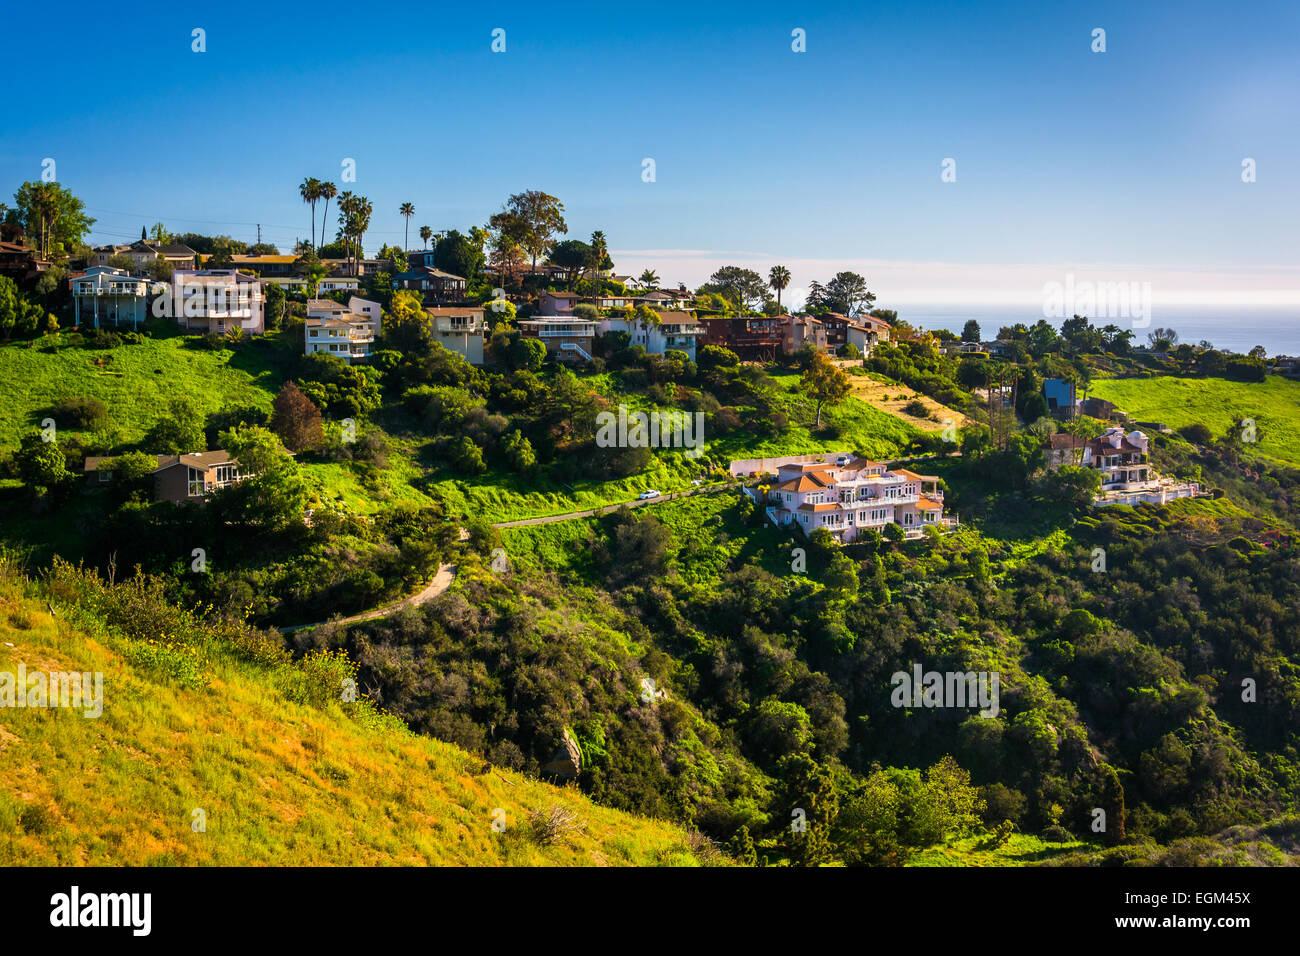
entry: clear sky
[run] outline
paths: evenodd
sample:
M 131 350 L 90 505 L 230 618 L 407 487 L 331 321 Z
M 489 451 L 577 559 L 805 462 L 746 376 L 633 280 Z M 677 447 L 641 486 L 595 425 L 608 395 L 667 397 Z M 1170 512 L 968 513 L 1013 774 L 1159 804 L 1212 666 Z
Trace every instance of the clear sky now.
M 130 241 L 148 224 L 255 240 L 257 231 L 286 251 L 310 230 L 310 214 L 295 192 L 304 176 L 339 180 L 344 158 L 356 160 L 357 182 L 339 184 L 369 197 L 376 208 L 366 247 L 403 241 L 402 201 L 417 206 L 411 227 L 461 228 L 484 223 L 510 193 L 536 187 L 561 197 L 573 237 L 604 229 L 621 272 L 654 267 L 665 282 L 701 283 L 719 263 L 791 267 L 794 293 L 844 267 L 863 272 L 882 303 L 1037 300 L 1043 283 L 1065 275 L 1152 282 L 1155 297 L 1300 302 L 1300 3 L 752 3 L 453 4 L 355 3 L 179 5 L 62 4 L 55 8 L 4 0 L 5 32 L 22 55 L 23 77 L 0 102 L 0 192 L 39 176 L 45 157 L 96 218 L 95 242 Z M 207 53 L 191 52 L 193 28 L 206 30 Z M 506 53 L 491 52 L 494 28 L 506 30 Z M 1244 158 L 1256 160 L 1257 182 L 1242 183 Z M 806 53 L 791 51 L 793 29 L 806 30 Z M 1106 53 L 1092 53 L 1094 28 L 1106 30 Z M 945 158 L 956 161 L 956 182 L 940 181 Z M 655 159 L 656 181 L 642 181 L 644 158 Z

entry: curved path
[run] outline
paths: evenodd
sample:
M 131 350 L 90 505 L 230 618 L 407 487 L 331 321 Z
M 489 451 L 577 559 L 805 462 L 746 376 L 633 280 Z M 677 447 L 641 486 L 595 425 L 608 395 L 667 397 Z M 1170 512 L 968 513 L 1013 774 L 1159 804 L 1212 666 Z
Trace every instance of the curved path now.
M 494 523 L 491 527 L 500 528 L 508 528 L 543 524 L 589 517 L 608 512 L 625 506 L 630 508 L 656 504 L 691 496 L 697 494 L 720 490 L 728 486 L 720 482 L 676 492 L 672 492 L 649 499 L 637 499 L 621 502 L 615 502 L 593 509 Z
M 417 607 L 448 590 L 455 576 L 456 566 L 451 564 L 441 564 L 437 573 L 431 582 L 419 592 L 385 606 L 358 613 L 347 617 L 313 623 L 277 628 L 282 634 L 317 627 L 327 623 L 348 624 L 378 619 L 389 616 L 407 607 Z

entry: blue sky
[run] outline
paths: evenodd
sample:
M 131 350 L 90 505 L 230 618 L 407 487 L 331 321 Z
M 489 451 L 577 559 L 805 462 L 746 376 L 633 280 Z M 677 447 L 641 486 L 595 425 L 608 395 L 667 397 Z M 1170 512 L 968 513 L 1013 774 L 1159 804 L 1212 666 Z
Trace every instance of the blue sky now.
M 1300 301 L 1300 48 L 1300 5 L 1292 3 L 736 4 L 467 5 L 318 3 L 306 5 L 231 3 L 218 10 L 66 3 L 55 18 L 36 5 L 8 5 L 6 32 L 28 50 L 52 51 L 48 69 L 0 107 L 0 191 L 38 177 L 44 157 L 97 218 L 96 241 L 129 240 L 157 220 L 175 231 L 223 232 L 251 241 L 257 230 L 287 251 L 311 226 L 295 188 L 305 175 L 338 179 L 344 158 L 357 160 L 357 190 L 377 209 L 366 247 L 402 241 L 401 201 L 417 206 L 412 227 L 462 228 L 485 221 L 511 192 L 538 187 L 563 199 L 572 236 L 604 229 L 621 271 L 655 267 L 664 280 L 697 284 L 722 262 L 791 265 L 796 290 L 848 266 L 865 273 L 882 302 L 1036 297 L 1042 282 L 1066 273 L 1151 281 L 1160 293 Z M 207 53 L 190 51 L 194 27 L 207 30 Z M 506 29 L 506 53 L 491 53 L 491 30 Z M 791 52 L 791 30 L 806 30 L 807 53 Z M 1244 157 L 1257 161 L 1257 182 L 1240 181 Z M 955 159 L 957 182 L 940 182 L 940 163 Z M 1106 53 L 1093 53 L 1091 32 L 1106 29 Z M 645 157 L 656 160 L 656 182 L 640 178 Z

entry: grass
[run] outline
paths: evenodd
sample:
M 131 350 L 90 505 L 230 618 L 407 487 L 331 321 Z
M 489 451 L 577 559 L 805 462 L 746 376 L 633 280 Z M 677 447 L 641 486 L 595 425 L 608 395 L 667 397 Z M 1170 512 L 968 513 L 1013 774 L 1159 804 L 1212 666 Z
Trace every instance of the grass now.
M 0 865 L 693 865 L 700 862 L 691 837 L 680 828 L 595 805 L 578 792 L 489 767 L 480 759 L 450 745 L 389 728 L 361 726 L 333 705 L 324 710 L 291 702 L 268 678 L 264 667 L 221 657 L 209 662 L 206 682 L 152 667 L 141 642 L 87 624 L 73 627 L 66 607 L 56 616 L 25 592 L 29 586 L 10 574 L 0 581 L 0 671 L 13 672 L 20 661 L 30 670 L 103 672 L 105 709 L 97 720 L 66 709 L 3 709 L 0 720 Z M 531 817 L 558 814 L 577 823 L 557 839 L 540 839 Z M 205 830 L 194 830 L 195 810 L 204 811 Z M 493 829 L 494 819 L 504 821 L 504 833 Z
M 1089 395 L 1114 402 L 1134 419 L 1164 423 L 1175 429 L 1197 422 L 1208 426 L 1216 438 L 1222 437 L 1237 419 L 1252 418 L 1257 422 L 1259 454 L 1296 465 L 1300 464 L 1300 381 L 1269 375 L 1263 383 L 1242 382 L 1219 378 L 1191 378 L 1164 375 L 1148 378 L 1099 379 L 1090 384 Z
M 850 369 L 850 381 L 854 397 L 922 431 L 940 431 L 946 427 L 945 422 L 950 419 L 957 429 L 965 427 L 969 420 L 965 415 L 933 399 L 884 376 L 859 369 Z M 927 410 L 928 418 L 919 418 L 903 410 L 912 401 L 919 401 Z
M 956 866 L 991 867 L 1024 866 L 1053 860 L 1057 861 L 1096 848 L 1083 840 L 1066 843 L 1051 843 L 1033 835 L 1014 834 L 1000 847 L 993 848 L 988 846 L 987 834 L 963 838 L 919 853 L 906 864 L 915 867 L 949 867 Z

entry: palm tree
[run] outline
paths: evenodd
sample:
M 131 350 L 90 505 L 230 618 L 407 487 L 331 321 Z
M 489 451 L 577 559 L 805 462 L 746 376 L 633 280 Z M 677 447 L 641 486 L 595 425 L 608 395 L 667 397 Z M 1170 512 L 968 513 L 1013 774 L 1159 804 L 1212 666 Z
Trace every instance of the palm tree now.
M 403 202 L 400 207 L 399 212 L 406 219 L 404 243 L 403 251 L 406 252 L 409 247 L 409 222 L 415 211 L 414 205 L 409 202 Z
M 781 300 L 781 291 L 788 287 L 791 278 L 791 274 L 787 268 L 781 265 L 777 265 L 770 268 L 768 285 L 776 291 L 778 308 L 780 308 Z
M 322 195 L 322 182 L 312 177 L 307 177 L 298 187 L 300 196 L 305 203 L 310 205 L 312 213 L 312 243 L 315 244 L 315 204 Z
M 650 269 L 646 269 L 639 277 L 639 281 L 645 286 L 647 290 L 652 290 L 657 289 L 660 279 L 657 273 Z
M 424 225 L 419 228 L 419 235 L 424 243 L 424 249 L 428 250 L 428 242 L 433 234 L 431 227 Z
M 337 188 L 333 182 L 323 181 L 318 182 L 319 198 L 323 199 L 325 204 L 323 210 L 321 240 L 324 238 L 325 223 L 328 218 L 328 202 L 339 194 Z

